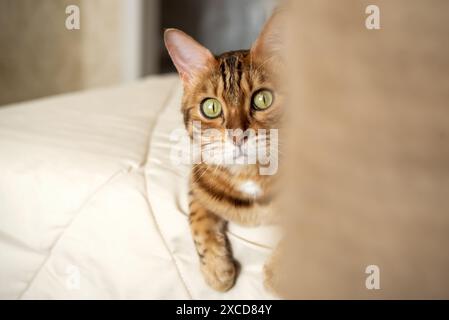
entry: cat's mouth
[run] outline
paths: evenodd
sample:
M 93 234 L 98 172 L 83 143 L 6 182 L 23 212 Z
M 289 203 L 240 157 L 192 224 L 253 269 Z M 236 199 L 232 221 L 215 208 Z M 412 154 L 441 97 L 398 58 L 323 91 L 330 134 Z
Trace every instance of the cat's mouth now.
M 235 149 L 235 151 L 232 157 L 236 165 L 242 165 L 255 164 L 253 163 L 249 163 L 251 162 L 250 159 L 252 153 L 246 148 L 242 146 L 237 146 Z
M 200 149 L 201 157 L 200 162 L 210 165 L 215 165 L 227 167 L 231 167 L 236 169 L 256 165 L 260 168 L 260 175 L 272 175 L 276 173 L 278 164 L 277 144 L 274 144 L 275 148 L 272 148 L 273 146 L 271 139 L 264 139 L 263 143 L 259 143 L 257 139 L 252 140 L 248 140 L 241 144 L 236 144 L 229 141 L 207 141 L 202 144 Z
M 202 159 L 208 159 L 204 162 L 214 164 L 232 164 L 243 165 L 256 164 L 258 159 L 261 154 L 269 156 L 271 152 L 270 147 L 270 139 L 266 139 L 263 145 L 258 143 L 258 139 L 253 139 L 240 144 L 225 140 L 212 142 L 207 141 L 201 145 Z M 263 150 L 260 146 L 264 146 Z
M 242 147 L 244 146 L 236 146 L 235 149 L 234 159 L 236 159 L 244 157 L 248 155 L 247 152 L 247 150 Z
M 256 158 L 251 156 L 255 152 L 251 153 L 248 149 L 243 146 L 234 146 L 230 147 L 224 148 L 214 156 L 210 158 L 214 164 L 237 165 L 248 165 L 256 163 Z

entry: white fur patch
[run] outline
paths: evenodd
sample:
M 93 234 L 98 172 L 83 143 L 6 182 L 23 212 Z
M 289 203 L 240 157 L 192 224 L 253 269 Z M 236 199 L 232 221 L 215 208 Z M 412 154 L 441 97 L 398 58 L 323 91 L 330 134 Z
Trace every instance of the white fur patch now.
M 240 185 L 239 187 L 239 191 L 243 193 L 247 194 L 254 197 L 258 197 L 262 194 L 262 190 L 258 184 L 253 181 L 249 180 Z

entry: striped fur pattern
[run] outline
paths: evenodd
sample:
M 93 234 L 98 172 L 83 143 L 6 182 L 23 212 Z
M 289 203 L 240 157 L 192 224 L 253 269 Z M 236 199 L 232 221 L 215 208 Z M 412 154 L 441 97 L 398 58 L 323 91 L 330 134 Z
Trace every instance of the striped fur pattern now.
M 250 50 L 233 51 L 216 56 L 206 54 L 200 68 L 196 69 L 193 75 L 189 75 L 177 54 L 177 47 L 166 37 L 167 48 L 184 82 L 184 92 L 182 108 L 186 128 L 192 138 L 194 132 L 193 121 L 200 121 L 202 130 L 214 128 L 221 131 L 226 140 L 225 129 L 267 129 L 278 128 L 284 98 L 279 85 L 278 72 L 281 63 L 275 56 L 263 54 L 262 48 L 254 47 Z M 272 201 L 274 193 L 274 176 L 260 176 L 258 164 L 246 165 L 217 165 L 201 163 L 193 166 L 191 175 L 189 197 L 189 220 L 193 238 L 201 264 L 201 270 L 207 283 L 213 288 L 219 291 L 227 291 L 235 284 L 237 269 L 226 234 L 226 227 L 228 220 L 249 227 L 271 222 L 273 218 Z M 262 89 L 267 89 L 274 93 L 274 103 L 269 109 L 262 111 L 255 111 L 251 104 L 254 93 Z M 214 98 L 220 101 L 222 108 L 222 115 L 215 119 L 208 119 L 201 113 L 200 104 L 207 98 Z M 210 141 L 202 142 L 202 148 L 206 148 Z M 182 37 L 189 37 L 183 33 Z M 199 46 L 196 50 L 202 50 Z

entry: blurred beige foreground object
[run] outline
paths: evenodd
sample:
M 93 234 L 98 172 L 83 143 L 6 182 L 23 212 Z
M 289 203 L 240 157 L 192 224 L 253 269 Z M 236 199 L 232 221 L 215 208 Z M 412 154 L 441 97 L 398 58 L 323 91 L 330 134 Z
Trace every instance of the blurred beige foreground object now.
M 449 298 L 449 2 L 444 0 L 346 1 L 296 1 L 291 1 L 288 43 L 289 82 L 292 95 L 289 113 L 287 165 L 282 168 L 290 178 L 285 187 L 290 191 L 281 210 L 288 220 L 286 253 L 281 255 L 281 267 L 276 269 L 279 292 L 289 298 Z M 365 8 L 371 4 L 379 5 L 381 30 L 365 29 Z M 368 265 L 377 265 L 380 271 L 380 290 L 368 290 L 364 284 L 369 275 L 364 272 Z

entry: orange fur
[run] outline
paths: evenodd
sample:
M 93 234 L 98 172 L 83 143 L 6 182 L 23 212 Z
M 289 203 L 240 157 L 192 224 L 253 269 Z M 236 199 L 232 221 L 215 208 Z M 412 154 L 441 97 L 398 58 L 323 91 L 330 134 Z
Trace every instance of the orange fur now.
M 193 121 L 201 122 L 201 130 L 214 129 L 219 130 L 225 138 L 225 129 L 240 129 L 244 131 L 248 129 L 278 129 L 284 97 L 279 84 L 279 70 L 282 66 L 279 58 L 266 46 L 274 44 L 263 37 L 273 36 L 271 23 L 269 23 L 251 50 L 231 51 L 215 57 L 191 38 L 177 30 L 171 29 L 166 31 L 166 45 L 184 83 L 184 95 L 182 101 L 182 110 L 187 130 L 192 138 L 194 132 Z M 225 234 L 226 222 L 230 221 L 247 226 L 255 226 L 272 221 L 271 200 L 274 194 L 274 176 L 259 175 L 259 164 L 230 166 L 201 163 L 192 168 L 190 187 L 190 224 L 194 241 L 200 258 L 202 271 L 207 283 L 216 290 L 225 291 L 233 286 L 237 273 L 236 266 Z M 251 106 L 254 93 L 262 89 L 269 89 L 275 97 L 272 106 L 266 110 L 257 111 Z M 222 115 L 215 119 L 208 119 L 200 112 L 200 104 L 207 98 L 218 99 L 222 107 Z M 242 185 L 249 181 L 260 189 L 257 195 L 242 192 Z M 192 68 L 186 59 L 187 55 L 192 62 Z M 206 143 L 202 141 L 202 148 Z

